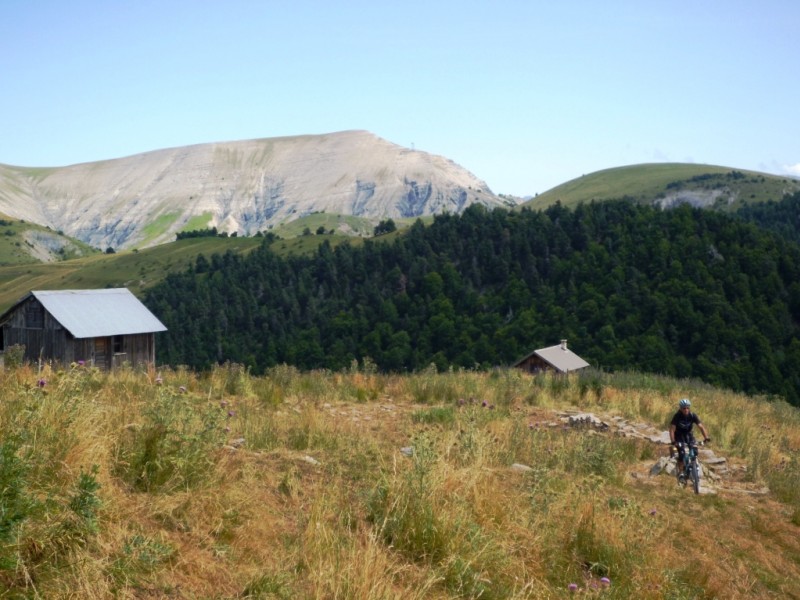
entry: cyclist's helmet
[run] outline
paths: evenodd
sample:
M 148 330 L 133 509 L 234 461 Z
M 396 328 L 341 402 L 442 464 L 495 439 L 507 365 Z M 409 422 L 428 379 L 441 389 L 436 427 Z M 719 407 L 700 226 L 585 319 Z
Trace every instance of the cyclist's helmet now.
M 679 407 L 682 408 L 689 408 L 691 407 L 691 403 L 689 399 L 684 398 L 679 401 Z

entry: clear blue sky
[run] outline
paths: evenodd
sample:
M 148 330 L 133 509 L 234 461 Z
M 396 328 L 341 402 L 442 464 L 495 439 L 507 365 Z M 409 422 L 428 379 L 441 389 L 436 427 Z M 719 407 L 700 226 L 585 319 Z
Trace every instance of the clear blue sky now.
M 800 3 L 795 0 L 554 1 L 454 0 L 361 1 L 51 0 L 3 0 L 0 15 L 0 163 L 27 166 L 58 166 L 198 143 L 366 129 L 394 143 L 446 156 L 484 179 L 495 193 L 533 195 L 584 173 L 627 164 L 670 161 L 705 163 L 800 176 Z

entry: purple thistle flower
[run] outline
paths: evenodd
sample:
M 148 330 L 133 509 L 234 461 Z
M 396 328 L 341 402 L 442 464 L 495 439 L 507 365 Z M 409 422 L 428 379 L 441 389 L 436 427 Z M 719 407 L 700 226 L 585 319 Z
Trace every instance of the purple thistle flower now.
M 486 407 L 488 406 L 488 402 L 485 400 L 483 401 L 482 401 L 481 405 L 482 407 Z
M 568 586 L 568 590 L 571 592 L 576 592 L 578 589 L 578 585 L 575 583 L 570 583 Z
M 228 417 L 233 417 L 235 416 L 235 412 L 231 410 L 227 412 Z
M 40 378 L 37 383 L 38 387 L 42 388 L 45 387 L 46 383 L 46 381 L 44 378 Z
M 227 401 L 223 400 L 220 403 L 220 407 L 224 408 L 227 407 L 228 403 Z
M 602 585 L 607 587 L 611 585 L 611 582 L 609 578 L 607 577 L 602 577 L 600 580 L 600 581 Z
M 657 510 L 654 508 L 649 511 L 649 513 L 652 517 L 653 516 L 657 514 Z
M 82 367 L 85 366 L 85 362 L 84 360 L 80 360 L 77 362 L 78 366 Z

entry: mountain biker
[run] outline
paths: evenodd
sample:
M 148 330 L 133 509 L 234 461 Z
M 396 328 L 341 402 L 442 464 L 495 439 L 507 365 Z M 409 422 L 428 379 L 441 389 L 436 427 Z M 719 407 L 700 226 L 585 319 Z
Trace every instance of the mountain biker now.
M 694 444 L 695 440 L 692 430 L 694 423 L 698 426 L 704 437 L 704 442 L 711 442 L 710 438 L 705 427 L 700 420 L 697 414 L 691 411 L 691 403 L 689 399 L 684 398 L 679 401 L 679 409 L 672 418 L 669 430 L 670 439 L 673 446 L 677 445 L 678 449 L 677 471 L 679 480 L 683 476 L 685 445 Z

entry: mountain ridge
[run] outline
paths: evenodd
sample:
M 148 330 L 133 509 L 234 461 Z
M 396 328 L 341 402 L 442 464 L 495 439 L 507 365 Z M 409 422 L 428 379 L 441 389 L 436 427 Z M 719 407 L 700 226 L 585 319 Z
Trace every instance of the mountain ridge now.
M 0 210 L 13 218 L 30 220 L 99 247 L 132 248 L 150 246 L 172 240 L 180 230 L 211 227 L 231 233 L 249 235 L 315 212 L 327 212 L 379 219 L 413 217 L 459 211 L 476 202 L 490 207 L 514 205 L 513 201 L 494 195 L 485 182 L 447 158 L 398 146 L 362 129 L 325 134 L 209 143 L 155 150 L 126 157 L 59 167 L 18 167 L 0 164 Z

